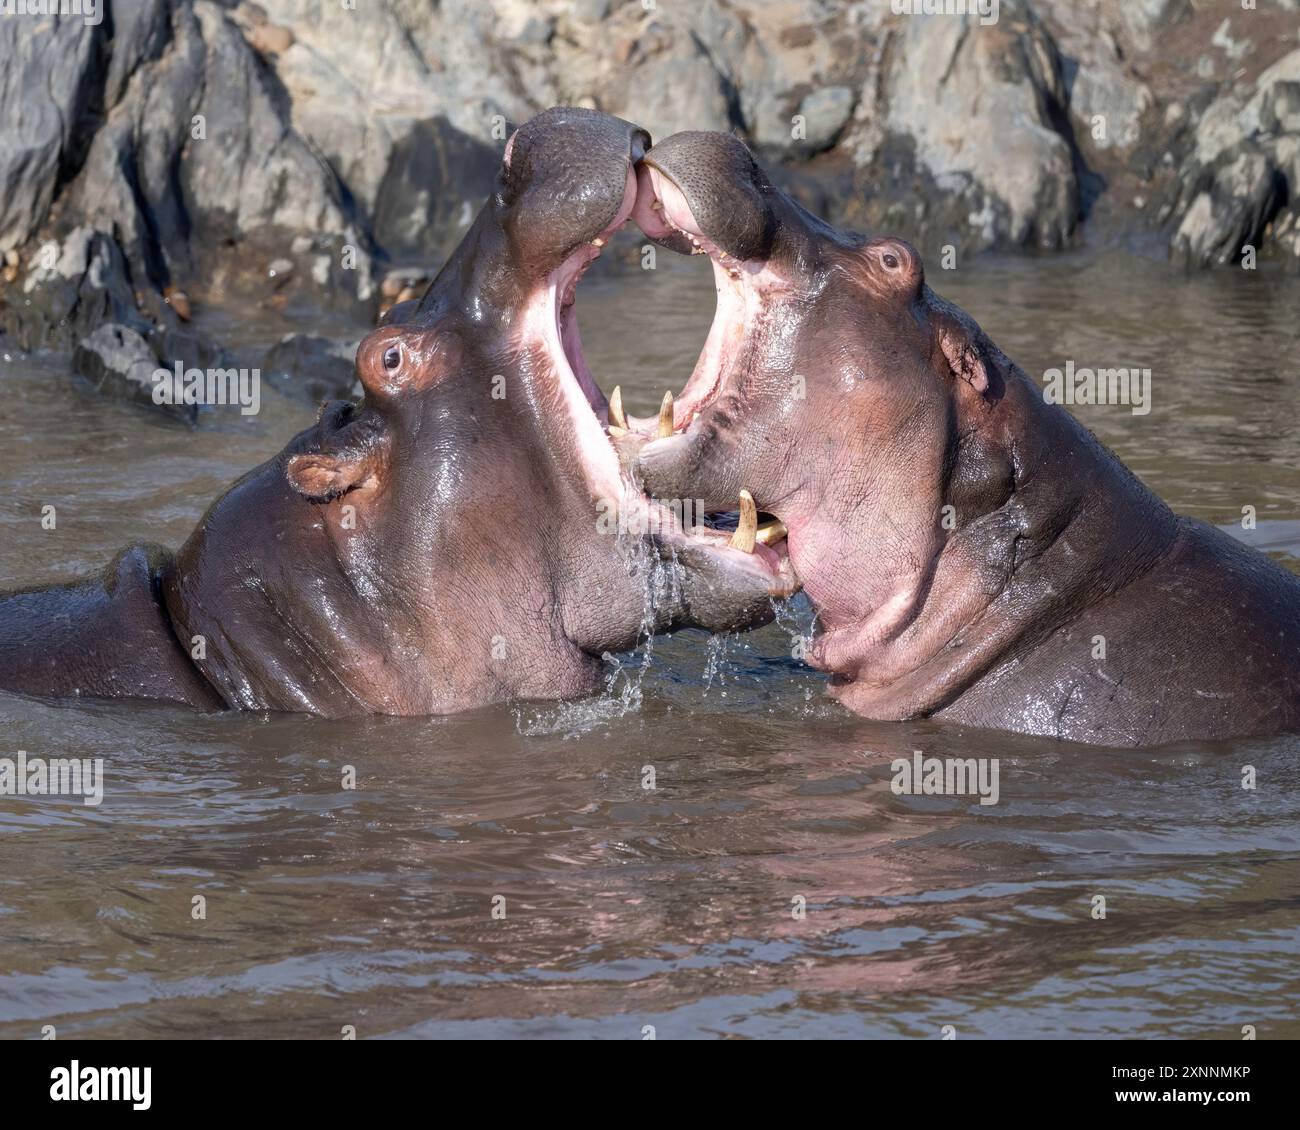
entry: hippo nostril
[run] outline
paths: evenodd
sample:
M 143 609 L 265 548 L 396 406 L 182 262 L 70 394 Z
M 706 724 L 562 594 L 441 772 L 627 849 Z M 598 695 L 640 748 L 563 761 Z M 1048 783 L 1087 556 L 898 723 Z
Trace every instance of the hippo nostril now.
M 383 357 L 383 363 L 385 368 L 389 370 L 395 369 L 399 366 L 401 358 L 401 352 L 400 347 L 393 345 L 386 350 Z

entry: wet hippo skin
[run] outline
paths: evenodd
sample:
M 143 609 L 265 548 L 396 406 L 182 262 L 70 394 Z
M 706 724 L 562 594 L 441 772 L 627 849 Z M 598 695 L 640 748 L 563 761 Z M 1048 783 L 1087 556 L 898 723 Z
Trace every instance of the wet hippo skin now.
M 656 145 L 643 161 L 636 219 L 648 236 L 678 251 L 710 255 L 720 298 L 713 328 L 693 375 L 676 403 L 671 437 L 642 430 L 626 438 L 648 489 L 659 494 L 691 493 L 720 506 L 743 488 L 788 530 L 789 554 L 822 624 L 808 658 L 830 674 L 833 695 L 861 715 L 884 720 L 925 717 L 1119 747 L 1300 730 L 1300 578 L 1207 524 L 1175 515 L 1062 407 L 1046 403 L 1041 391 L 964 313 L 928 288 L 919 254 L 904 240 L 838 232 L 777 191 L 739 140 L 723 134 L 685 133 Z
M 783 554 L 748 554 L 729 547 L 727 536 L 660 521 L 651 537 L 621 537 L 600 520 L 658 511 L 630 482 L 606 433 L 608 406 L 583 363 L 573 306 L 576 284 L 605 241 L 632 214 L 637 187 L 634 165 L 651 143 L 644 130 L 595 111 L 555 108 L 532 119 L 510 138 L 495 191 L 421 303 L 398 309 L 360 344 L 355 365 L 366 394 L 360 404 L 334 402 L 278 455 L 239 480 L 210 509 L 175 558 L 158 547 L 130 547 L 98 580 L 0 596 L 0 688 L 40 695 L 126 696 L 214 707 L 296 710 L 326 715 L 447 713 L 509 698 L 553 698 L 588 693 L 600 684 L 603 652 L 631 647 L 642 633 L 689 625 L 727 631 L 771 618 L 771 600 L 796 586 Z

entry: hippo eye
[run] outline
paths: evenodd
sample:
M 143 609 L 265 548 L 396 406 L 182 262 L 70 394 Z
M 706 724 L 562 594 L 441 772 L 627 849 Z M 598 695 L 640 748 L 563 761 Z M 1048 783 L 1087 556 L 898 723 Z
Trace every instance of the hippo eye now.
M 900 264 L 898 257 L 892 253 L 885 253 L 883 257 L 884 265 L 889 269 L 893 270 L 898 268 Z
M 401 352 L 400 347 L 396 345 L 391 345 L 385 352 L 383 356 L 383 363 L 385 368 L 389 370 L 394 370 L 400 365 L 401 359 Z

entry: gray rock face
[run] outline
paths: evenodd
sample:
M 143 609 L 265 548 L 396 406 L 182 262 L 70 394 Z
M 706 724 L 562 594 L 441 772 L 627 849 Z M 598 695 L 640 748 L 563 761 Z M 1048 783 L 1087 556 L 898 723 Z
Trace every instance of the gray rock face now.
M 152 323 L 138 311 L 129 281 L 125 260 L 115 240 L 107 233 L 85 226 L 74 229 L 61 244 L 52 240 L 35 249 L 26 274 L 16 285 L 6 290 L 0 310 L 0 329 L 14 338 L 19 347 L 28 351 L 41 348 L 68 349 L 104 322 L 120 323 L 142 334 L 152 331 Z
M 136 284 L 161 287 L 178 280 L 188 285 L 219 278 L 229 287 L 249 287 L 265 273 L 257 266 L 278 255 L 290 254 L 295 233 L 312 232 L 312 257 L 302 274 L 308 277 L 318 255 L 338 256 L 343 246 L 357 247 L 361 265 L 350 273 L 327 272 L 319 287 L 365 301 L 371 294 L 368 247 L 344 204 L 342 190 L 333 172 L 292 129 L 280 86 L 223 8 L 206 0 L 173 9 L 169 40 L 158 49 L 156 27 L 143 11 L 132 26 L 139 34 L 127 41 L 127 60 L 136 64 L 106 122 L 93 136 L 83 164 L 68 190 L 68 211 L 99 228 L 117 232 Z
M 942 192 L 954 195 L 965 215 L 948 213 L 948 222 L 973 250 L 1005 244 L 1057 248 L 1068 243 L 1078 216 L 1078 191 L 1070 142 L 1060 131 L 1066 100 L 1055 46 L 1027 6 L 1011 9 L 1004 3 L 999 24 L 981 27 L 975 17 L 905 18 L 898 32 L 893 64 L 884 75 L 885 126 L 888 133 L 911 147 L 916 165 Z
M 853 91 L 844 86 L 832 86 L 809 93 L 800 103 L 799 115 L 803 120 L 806 141 L 811 151 L 819 151 L 830 147 L 846 125 L 854 105 L 855 97 Z
M 1196 130 L 1192 155 L 1180 173 L 1178 195 L 1171 214 L 1178 219 L 1171 246 L 1172 256 L 1194 267 L 1240 262 L 1248 247 L 1258 251 L 1271 235 L 1281 252 L 1288 254 L 1300 265 L 1300 242 L 1297 238 L 1294 207 L 1282 213 L 1283 202 L 1296 200 L 1300 190 L 1300 52 L 1297 48 L 1260 74 L 1248 98 L 1231 91 L 1215 100 L 1204 113 Z
M 336 0 L 108 0 L 108 18 L 94 28 L 77 19 L 0 19 L 0 252 L 18 251 L 18 264 L 0 266 L 0 327 L 21 346 L 73 349 L 107 321 L 136 333 L 158 356 L 193 363 L 218 349 L 178 318 L 161 293 L 179 286 L 199 305 L 241 295 L 261 303 L 326 305 L 369 319 L 381 301 L 375 283 L 385 257 L 433 269 L 456 242 L 489 189 L 511 128 L 557 102 L 597 107 L 639 122 L 659 138 L 684 128 L 737 131 L 799 198 L 842 223 L 905 235 L 924 249 L 1058 248 L 1074 242 L 1082 225 L 1114 241 L 1166 239 L 1171 256 L 1196 267 L 1236 263 L 1246 245 L 1300 267 L 1300 54 L 1294 43 L 1296 0 L 1272 0 L 1252 12 L 1191 0 L 1002 0 L 995 24 L 972 17 L 897 14 L 883 0 L 708 0 L 647 6 L 632 0 L 368 0 L 348 8 Z
M 0 17 L 0 162 L 0 252 L 24 245 L 38 230 L 50 211 L 63 167 L 75 159 L 75 149 L 81 141 L 76 128 L 88 112 L 95 91 L 102 31 L 79 20 L 50 21 L 36 18 Z

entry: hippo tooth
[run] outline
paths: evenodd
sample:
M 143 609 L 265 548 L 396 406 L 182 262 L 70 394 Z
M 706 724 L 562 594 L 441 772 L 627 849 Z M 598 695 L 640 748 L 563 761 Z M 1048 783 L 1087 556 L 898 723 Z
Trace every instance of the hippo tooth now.
M 609 423 L 625 430 L 629 427 L 621 401 L 621 387 L 615 386 L 609 401 L 608 414 Z
M 739 493 L 739 505 L 740 515 L 738 525 L 729 542 L 730 547 L 748 553 L 752 553 L 755 545 L 757 528 L 757 509 L 752 494 L 743 488 Z
M 608 434 L 612 437 L 621 437 L 629 434 L 628 429 L 620 426 L 611 424 L 607 430 Z
M 755 541 L 765 545 L 770 545 L 788 536 L 788 529 L 781 521 L 774 519 L 763 523 L 758 528 L 755 535 Z
M 668 438 L 674 434 L 673 422 L 674 410 L 673 394 L 669 390 L 664 396 L 659 414 L 658 425 L 658 438 Z
M 606 241 L 599 237 L 591 239 L 591 245 L 599 249 L 605 246 Z

